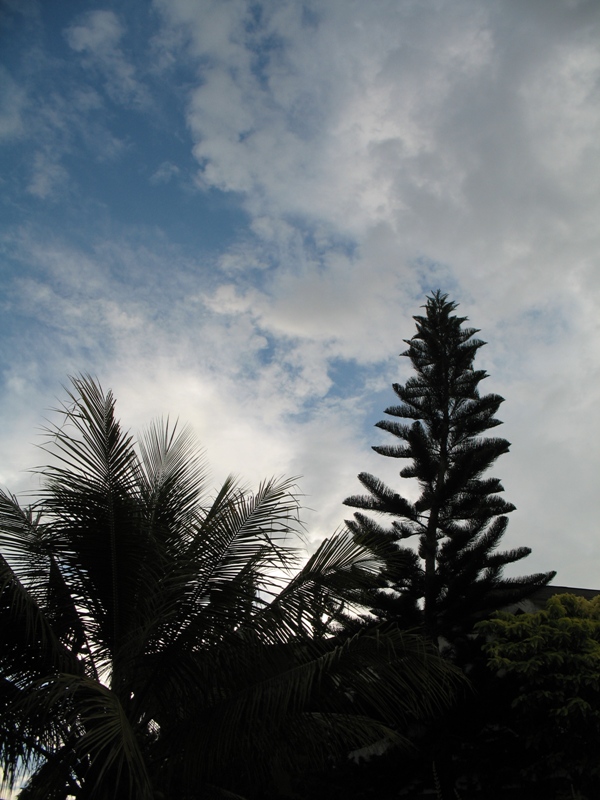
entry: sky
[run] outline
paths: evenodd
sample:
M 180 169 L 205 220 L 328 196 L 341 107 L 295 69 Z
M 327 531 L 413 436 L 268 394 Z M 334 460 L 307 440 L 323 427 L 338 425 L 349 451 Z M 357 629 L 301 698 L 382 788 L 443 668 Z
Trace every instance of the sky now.
M 512 574 L 558 569 L 556 584 L 600 588 L 600 66 L 600 4 L 595 0 L 195 0 L 95 2 L 3 0 L 0 15 L 0 484 L 18 494 L 35 489 L 42 427 L 65 395 L 69 375 L 89 373 L 115 392 L 122 422 L 135 433 L 160 415 L 190 423 L 206 453 L 215 487 L 232 471 L 251 487 L 273 475 L 298 476 L 309 550 L 352 515 L 342 500 L 361 491 L 357 473 L 367 471 L 398 487 L 401 464 L 370 449 L 391 437 L 373 427 L 396 398 L 390 386 L 411 376 L 409 361 L 399 357 L 428 293 L 442 289 L 487 342 L 475 364 L 490 374 L 480 390 L 502 394 L 500 434 L 513 445 L 488 474 L 503 481 L 506 499 L 516 505 L 502 547 L 529 546 L 533 552 Z

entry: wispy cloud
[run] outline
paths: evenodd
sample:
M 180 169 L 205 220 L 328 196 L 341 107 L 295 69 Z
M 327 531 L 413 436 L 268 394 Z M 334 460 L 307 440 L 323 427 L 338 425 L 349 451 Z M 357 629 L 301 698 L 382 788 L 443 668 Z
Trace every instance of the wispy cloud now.
M 5 350 L 1 386 L 3 408 L 15 424 L 0 436 L 9 463 L 1 475 L 14 486 L 16 467 L 32 461 L 17 445 L 69 373 L 90 369 L 115 389 L 123 416 L 134 428 L 156 414 L 171 413 L 192 421 L 219 476 L 233 470 L 253 480 L 270 473 L 302 474 L 312 536 L 329 534 L 344 518 L 343 497 L 357 490 L 356 474 L 363 469 L 396 481 L 399 466 L 369 450 L 383 435 L 370 427 L 394 399 L 389 385 L 409 375 L 400 354 L 426 292 L 439 287 L 451 293 L 488 342 L 480 362 L 490 373 L 489 388 L 508 397 L 501 414 L 514 450 L 497 466 L 510 498 L 520 509 L 510 524 L 509 542 L 534 546 L 532 570 L 565 565 L 569 581 L 593 584 L 600 557 L 593 544 L 595 480 L 600 460 L 589 443 L 599 437 L 600 365 L 599 174 L 599 13 L 597 2 L 483 3 L 478 0 L 443 0 L 433 13 L 421 4 L 383 0 L 370 3 L 219 0 L 155 0 L 151 15 L 141 3 L 62 17 L 52 58 L 40 45 L 30 70 L 12 65 L 5 128 L 9 147 L 25 147 L 11 189 L 28 222 L 3 228 Z M 209 248 L 195 230 L 202 224 L 213 236 Z
M 150 176 L 150 182 L 154 184 L 162 184 L 167 183 L 180 174 L 181 170 L 174 164 L 168 161 L 163 161 L 156 171 Z
M 87 12 L 65 30 L 65 36 L 70 47 L 76 52 L 82 55 L 84 65 L 91 69 L 96 69 L 102 74 L 105 90 L 113 101 L 122 104 L 132 104 L 138 107 L 146 107 L 149 102 L 149 95 L 145 86 L 137 77 L 135 67 L 127 58 L 120 44 L 125 32 L 125 27 L 114 12 L 109 10 L 95 10 Z
M 0 65 L 0 143 L 13 140 L 23 135 L 25 131 L 25 125 L 23 119 L 23 113 L 27 103 L 27 95 L 23 88 L 17 84 L 6 68 Z
M 68 180 L 68 174 L 66 170 L 56 159 L 51 153 L 46 153 L 42 151 L 38 151 L 34 157 L 32 167 L 32 173 L 30 181 L 27 187 L 27 191 L 31 194 L 41 199 L 45 199 L 56 193 Z

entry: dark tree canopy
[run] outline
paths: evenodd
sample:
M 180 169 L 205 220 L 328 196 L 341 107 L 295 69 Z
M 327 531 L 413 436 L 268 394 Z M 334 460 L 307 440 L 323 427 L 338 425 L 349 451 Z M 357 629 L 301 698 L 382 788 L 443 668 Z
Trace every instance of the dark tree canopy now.
M 343 608 L 360 597 L 382 567 L 375 553 L 345 534 L 326 540 L 300 570 L 294 567 L 298 553 L 293 545 L 298 509 L 292 482 L 271 479 L 251 493 L 229 478 L 213 496 L 207 489 L 206 469 L 189 432 L 167 424 L 153 424 L 137 445 L 116 418 L 114 398 L 89 379 L 76 379 L 58 425 L 48 430 L 52 465 L 43 470 L 43 491 L 31 507 L 23 508 L 12 495 L 0 491 L 0 764 L 9 783 L 25 782 L 22 800 L 158 800 L 162 798 L 265 797 L 307 766 L 324 765 L 356 748 L 387 738 L 400 743 L 410 721 L 446 706 L 455 673 L 422 638 L 396 631 L 363 631 L 341 638 L 333 634 L 343 621 Z
M 564 796 L 575 796 L 576 791 L 590 798 L 600 796 L 600 765 L 598 761 L 598 744 L 600 734 L 600 594 L 591 600 L 571 594 L 553 595 L 540 612 L 516 615 L 500 612 L 494 618 L 479 623 L 478 628 L 486 637 L 484 648 L 490 659 L 490 667 L 513 689 L 511 727 L 528 756 L 521 770 L 523 783 L 546 786 L 546 797 L 558 796 L 559 788 L 567 789 Z
M 401 619 L 407 625 L 423 625 L 431 638 L 443 637 L 451 642 L 471 628 L 474 622 L 492 611 L 519 600 L 547 583 L 555 573 L 539 574 L 518 578 L 502 578 L 503 567 L 526 557 L 531 551 L 526 546 L 498 553 L 497 548 L 514 507 L 499 495 L 504 490 L 499 480 L 484 475 L 500 455 L 508 452 L 509 444 L 505 439 L 482 435 L 501 424 L 495 416 L 503 398 L 495 394 L 480 395 L 478 385 L 488 374 L 473 367 L 477 352 L 485 343 L 476 337 L 478 330 L 464 325 L 468 318 L 454 315 L 457 306 L 439 291 L 427 298 L 424 316 L 415 316 L 417 330 L 403 355 L 409 358 L 416 374 L 405 383 L 392 386 L 400 402 L 384 411 L 391 417 L 376 425 L 396 437 L 397 443 L 372 448 L 382 455 L 407 461 L 399 476 L 417 480 L 421 495 L 413 502 L 368 473 L 358 475 L 368 494 L 349 497 L 344 504 L 360 509 L 347 524 L 356 535 L 370 534 L 378 538 L 389 563 L 383 588 L 377 591 L 374 611 L 381 617 Z M 387 527 L 363 511 L 374 512 L 392 521 Z M 417 551 L 403 544 L 404 540 L 417 537 Z

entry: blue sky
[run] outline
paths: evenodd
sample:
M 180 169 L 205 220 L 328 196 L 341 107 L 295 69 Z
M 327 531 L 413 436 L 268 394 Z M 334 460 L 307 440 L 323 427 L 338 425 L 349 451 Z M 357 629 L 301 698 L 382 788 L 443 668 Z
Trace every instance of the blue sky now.
M 156 415 L 170 414 L 192 424 L 212 463 L 215 484 L 231 471 L 254 483 L 271 474 L 298 475 L 307 508 L 303 516 L 312 542 L 334 531 L 348 513 L 341 501 L 358 490 L 357 472 L 369 471 L 395 484 L 399 465 L 370 451 L 385 435 L 372 427 L 394 399 L 390 384 L 408 378 L 408 364 L 398 359 L 426 293 L 439 287 L 450 294 L 488 343 L 478 361 L 490 374 L 486 388 L 507 398 L 499 414 L 513 449 L 493 468 L 516 507 L 504 543 L 534 548 L 520 571 L 559 569 L 559 584 L 600 586 L 600 540 L 597 521 L 600 466 L 600 233 L 600 7 L 595 0 L 512 1 L 300 0 L 162 0 L 113 3 L 5 0 L 0 13 L 0 275 L 1 483 L 17 493 L 36 486 L 27 468 L 40 463 L 37 430 L 60 398 L 69 373 L 90 372 L 115 391 L 123 419 L 135 431 Z

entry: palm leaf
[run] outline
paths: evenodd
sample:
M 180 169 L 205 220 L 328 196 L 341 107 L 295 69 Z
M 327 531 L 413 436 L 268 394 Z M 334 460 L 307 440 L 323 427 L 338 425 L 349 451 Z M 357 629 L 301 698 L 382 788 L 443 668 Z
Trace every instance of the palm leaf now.
M 324 634 L 327 630 L 322 618 L 326 617 L 332 621 L 348 612 L 356 614 L 363 610 L 367 598 L 366 591 L 377 585 L 383 561 L 371 545 L 376 543 L 368 536 L 354 537 L 350 531 L 343 530 L 332 537 L 325 539 L 299 572 L 283 587 L 276 597 L 253 617 L 251 624 L 255 626 L 261 623 L 268 641 L 287 641 L 289 637 L 307 636 L 314 637 L 319 630 Z
M 219 699 L 209 711 L 204 696 L 202 710 L 190 705 L 174 740 L 185 738 L 192 752 L 202 753 L 201 761 L 192 758 L 187 766 L 189 780 L 213 780 L 222 775 L 221 766 L 236 760 L 248 761 L 265 770 L 274 750 L 279 746 L 291 749 L 291 740 L 298 748 L 303 725 L 306 734 L 320 714 L 320 728 L 327 728 L 327 736 L 319 739 L 320 749 L 316 765 L 325 766 L 327 759 L 345 754 L 353 748 L 371 744 L 387 736 L 391 742 L 407 744 L 396 726 L 427 714 L 434 714 L 447 706 L 461 676 L 418 636 L 394 631 L 364 630 L 340 644 L 327 639 L 308 647 L 299 643 L 283 646 L 232 648 L 229 673 L 216 678 L 221 688 L 214 696 Z M 204 669 L 216 666 L 207 661 Z M 288 742 L 288 732 L 293 730 L 294 734 Z M 304 740 L 304 747 L 310 748 L 309 740 Z
M 125 783 L 129 788 L 129 797 L 151 800 L 153 793 L 138 733 L 132 726 L 126 712 L 115 693 L 96 681 L 81 675 L 62 673 L 33 683 L 29 686 L 15 705 L 15 711 L 24 719 L 33 720 L 38 728 L 59 728 L 60 735 L 70 741 L 70 747 L 63 749 L 63 756 L 69 769 L 77 774 L 80 780 L 84 777 L 103 787 L 102 792 L 105 796 L 109 786 L 113 785 L 113 796 L 121 796 L 120 789 Z M 73 759 L 73 754 L 78 755 L 78 764 Z
M 348 614 L 360 611 L 365 589 L 379 583 L 382 547 L 374 531 L 363 530 L 355 539 L 346 531 L 325 541 L 298 573 L 299 499 L 292 480 L 270 479 L 252 493 L 229 477 L 213 498 L 207 494 L 205 463 L 187 428 L 156 421 L 141 438 L 139 451 L 116 417 L 114 397 L 86 376 L 75 379 L 59 425 L 49 426 L 45 446 L 55 460 L 42 471 L 45 483 L 39 502 L 24 511 L 12 496 L 0 493 L 0 630 L 5 634 L 0 685 L 0 763 L 13 778 L 22 764 L 34 771 L 29 784 L 30 798 L 66 798 L 68 793 L 89 797 L 150 797 L 153 789 L 175 796 L 192 792 L 242 794 L 269 780 L 270 759 L 291 770 L 295 753 L 309 760 L 330 757 L 385 737 L 400 740 L 405 721 L 435 711 L 448 702 L 456 677 L 418 638 L 379 628 L 349 636 Z

